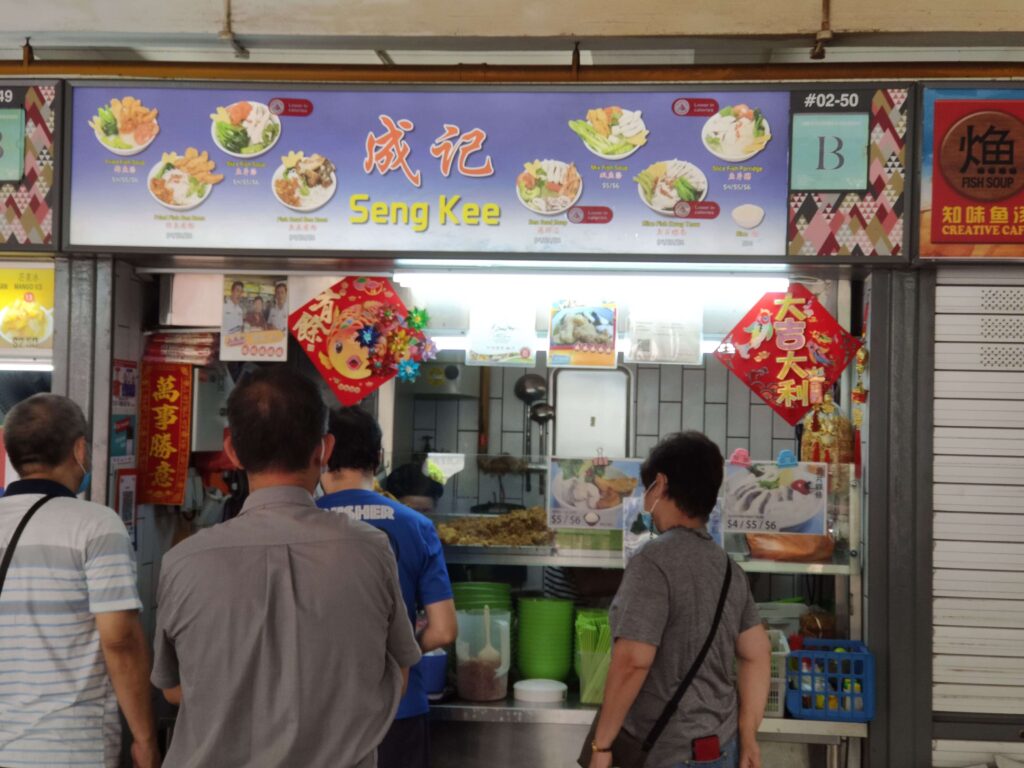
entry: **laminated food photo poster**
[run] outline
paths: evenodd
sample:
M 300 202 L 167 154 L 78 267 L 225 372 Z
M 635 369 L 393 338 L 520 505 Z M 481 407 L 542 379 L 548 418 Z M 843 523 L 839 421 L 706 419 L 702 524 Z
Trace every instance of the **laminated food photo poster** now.
M 743 464 L 727 463 L 724 487 L 724 531 L 731 533 L 768 533 L 824 535 L 827 531 L 828 495 L 828 479 L 827 465 L 823 463 L 797 462 L 790 464 L 767 461 L 753 461 Z

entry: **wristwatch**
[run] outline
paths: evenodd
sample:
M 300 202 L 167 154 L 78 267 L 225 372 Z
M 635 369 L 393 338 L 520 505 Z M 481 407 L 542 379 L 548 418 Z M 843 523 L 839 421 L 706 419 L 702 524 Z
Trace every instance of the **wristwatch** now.
M 592 752 L 595 753 L 608 753 L 612 752 L 612 747 L 603 748 L 599 747 L 596 739 L 594 739 L 591 744 Z

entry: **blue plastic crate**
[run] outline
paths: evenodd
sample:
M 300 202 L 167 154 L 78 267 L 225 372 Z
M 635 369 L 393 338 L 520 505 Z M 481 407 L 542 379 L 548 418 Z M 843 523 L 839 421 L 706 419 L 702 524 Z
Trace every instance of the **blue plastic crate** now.
M 802 650 L 792 652 L 787 659 L 787 680 L 786 703 L 790 715 L 799 719 L 854 722 L 870 722 L 875 714 L 875 658 L 862 642 L 847 640 L 823 640 L 807 639 Z M 843 648 L 845 652 L 837 652 L 835 648 Z

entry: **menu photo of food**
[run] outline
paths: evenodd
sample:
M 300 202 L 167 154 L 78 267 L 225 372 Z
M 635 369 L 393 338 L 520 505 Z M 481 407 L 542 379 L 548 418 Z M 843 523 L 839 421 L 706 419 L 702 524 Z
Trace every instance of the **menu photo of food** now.
M 729 162 L 743 162 L 752 158 L 764 149 L 772 137 L 769 123 L 759 108 L 752 108 L 745 104 L 725 107 L 707 120 L 703 127 L 701 135 L 704 145 L 711 154 L 720 159 Z
M 283 205 L 295 211 L 306 212 L 317 210 L 330 201 L 337 189 L 336 167 L 331 161 L 322 155 L 316 153 L 307 156 L 301 151 L 292 151 L 281 158 L 282 162 L 275 172 L 273 178 L 273 192 L 278 201 Z
M 611 459 L 598 456 L 586 459 L 568 458 L 552 458 L 549 467 L 549 527 L 556 529 L 572 528 L 618 530 L 622 527 L 624 504 L 631 499 L 639 497 L 641 485 L 639 476 L 641 459 Z
M 234 157 L 244 159 L 257 157 L 269 151 L 277 142 L 281 134 L 281 125 L 280 118 L 272 112 L 267 105 L 259 102 L 244 100 L 225 106 L 217 107 L 216 112 L 210 116 L 212 121 L 211 134 L 214 141 L 221 150 Z
M 89 122 L 98 141 L 110 152 L 119 156 L 131 156 L 141 153 L 154 141 L 160 129 L 157 119 L 158 110 L 154 108 L 147 108 L 137 99 L 131 96 L 120 98 L 113 98 L 106 104 L 98 108 L 96 115 Z
M 653 163 L 638 174 L 633 180 L 637 183 L 638 193 L 645 205 L 658 214 L 665 216 L 673 216 L 680 203 L 691 203 L 704 200 L 708 191 L 708 180 L 703 171 L 691 162 L 677 159 Z
M 519 200 L 529 210 L 542 215 L 555 215 L 563 213 L 576 204 L 582 193 L 582 179 L 574 163 L 567 163 L 559 160 L 547 159 L 540 159 L 524 164 L 524 170 L 517 178 L 516 188 Z
M 148 176 L 148 189 L 155 200 L 165 207 L 177 211 L 187 211 L 199 206 L 208 198 L 213 186 L 220 183 L 224 178 L 223 174 L 213 173 L 216 163 L 210 159 L 207 151 L 199 152 L 195 147 L 189 147 L 182 156 L 175 152 L 164 152 L 160 161 L 154 165 Z
M 765 217 L 765 209 L 755 204 L 746 203 L 735 207 L 731 212 L 731 216 L 735 224 L 742 230 L 754 230 L 762 223 Z
M 10 304 L 0 309 L 0 339 L 12 347 L 39 347 L 49 345 L 53 332 L 53 308 L 43 306 L 29 294 L 24 298 L 17 298 Z
M 568 124 L 571 130 L 579 136 L 588 150 L 599 157 L 609 160 L 620 160 L 630 156 L 646 143 L 649 133 L 643 120 L 641 111 L 632 111 L 615 106 L 588 110 L 585 120 L 571 120 Z
M 617 310 L 615 303 L 605 302 L 600 304 L 578 305 L 571 301 L 560 301 L 553 303 L 549 335 L 548 365 L 554 367 L 600 367 L 611 368 L 616 366 Z
M 828 493 L 827 464 L 804 462 L 785 465 L 768 461 L 755 461 L 748 464 L 727 463 L 724 487 L 724 526 L 727 533 L 764 533 L 825 534 L 827 525 Z
M 54 270 L 52 265 L 43 266 L 39 263 L 26 262 L 0 268 L 0 347 L 7 355 L 12 350 L 17 350 L 16 355 L 36 353 L 52 349 L 54 330 Z

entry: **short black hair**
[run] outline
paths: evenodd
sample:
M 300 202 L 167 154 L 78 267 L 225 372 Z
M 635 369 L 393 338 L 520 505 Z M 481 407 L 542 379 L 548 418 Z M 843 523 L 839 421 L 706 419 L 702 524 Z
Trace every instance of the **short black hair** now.
M 310 379 L 291 369 L 279 364 L 256 370 L 240 381 L 229 395 L 227 412 L 231 439 L 240 463 L 249 472 L 279 471 L 284 472 L 298 472 L 308 467 L 314 451 L 327 431 L 328 411 L 317 387 Z
M 425 474 L 423 463 L 414 462 L 402 465 L 394 470 L 387 478 L 385 482 L 385 489 L 398 499 L 408 496 L 423 496 L 433 498 L 436 502 L 443 494 L 445 487 Z
M 235 287 L 238 287 L 243 289 L 244 291 L 244 283 L 241 281 L 234 281 L 231 286 L 231 290 L 233 291 Z
M 379 465 L 382 442 L 382 431 L 374 417 L 358 406 L 351 406 L 331 410 L 328 430 L 335 438 L 335 446 L 328 462 L 328 468 L 332 471 L 343 469 L 361 470 L 375 472 Z
M 36 466 L 51 468 L 61 465 L 71 457 L 77 440 L 88 435 L 88 424 L 80 407 L 67 397 L 41 392 L 19 403 L 6 414 L 3 426 L 3 437 L 6 450 L 14 469 L 22 475 L 25 469 Z
M 655 481 L 659 472 L 667 477 L 667 495 L 689 516 L 707 521 L 716 504 L 724 473 L 724 459 L 718 446 L 703 433 L 695 431 L 670 434 L 652 448 L 640 471 L 641 479 L 645 487 L 650 487 Z

